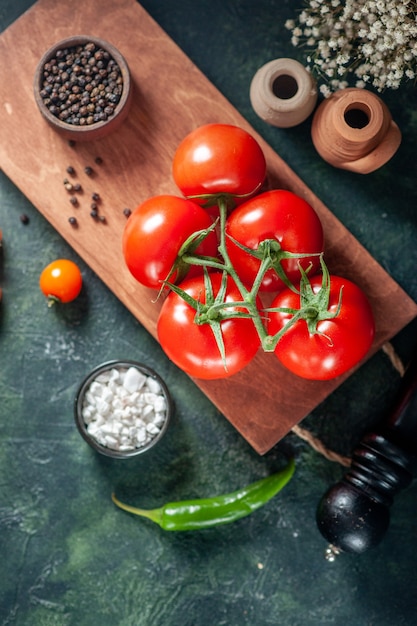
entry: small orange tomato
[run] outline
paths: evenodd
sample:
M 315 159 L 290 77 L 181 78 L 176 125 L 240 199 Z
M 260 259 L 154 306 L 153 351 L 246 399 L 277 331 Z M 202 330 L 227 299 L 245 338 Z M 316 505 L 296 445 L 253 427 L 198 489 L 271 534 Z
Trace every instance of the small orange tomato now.
M 79 295 L 82 287 L 82 276 L 78 267 L 73 261 L 65 259 L 57 259 L 44 268 L 40 276 L 39 285 L 42 292 L 48 299 L 50 305 L 57 301 L 65 303 L 72 301 Z

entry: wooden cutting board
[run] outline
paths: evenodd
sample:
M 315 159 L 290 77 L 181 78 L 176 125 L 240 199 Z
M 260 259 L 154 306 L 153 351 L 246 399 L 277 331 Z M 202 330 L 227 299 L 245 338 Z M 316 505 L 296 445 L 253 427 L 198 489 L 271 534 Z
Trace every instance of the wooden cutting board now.
M 41 0 L 0 35 L 0 105 L 2 115 L 0 133 L 0 167 L 152 335 L 156 336 L 156 322 L 159 305 L 153 303 L 154 293 L 139 285 L 125 267 L 121 251 L 121 238 L 126 219 L 123 213 L 125 207 L 134 208 L 149 196 L 165 193 L 179 194 L 171 175 L 171 161 L 177 145 L 194 127 L 211 122 L 231 123 L 245 128 L 255 136 L 264 150 L 267 161 L 269 187 L 286 188 L 302 196 L 314 206 L 322 220 L 326 237 L 326 259 L 331 270 L 354 280 L 365 290 L 373 306 L 377 329 L 372 354 L 417 315 L 417 306 L 386 273 L 336 218 L 208 80 L 135 0 L 74 0 L 70 3 Z M 45 124 L 35 105 L 32 86 L 36 64 L 44 52 L 59 39 L 78 34 L 94 35 L 109 41 L 119 49 L 129 64 L 135 87 L 134 101 L 129 117 L 117 134 L 92 143 L 72 147 Z M 195 382 L 257 452 L 264 454 L 342 382 L 346 377 L 330 382 L 304 381 L 284 370 L 272 355 L 260 353 L 249 367 L 228 380 Z M 79 208 L 73 208 L 62 183 L 69 165 L 73 166 L 84 189 Z M 107 223 L 96 222 L 89 216 L 90 194 L 98 192 L 102 199 L 101 211 Z M 67 219 L 73 214 L 78 218 L 78 228 L 72 228 Z M 86 165 L 93 166 L 94 174 L 91 178 L 83 172 Z M 97 155 L 104 161 L 100 166 L 94 162 Z

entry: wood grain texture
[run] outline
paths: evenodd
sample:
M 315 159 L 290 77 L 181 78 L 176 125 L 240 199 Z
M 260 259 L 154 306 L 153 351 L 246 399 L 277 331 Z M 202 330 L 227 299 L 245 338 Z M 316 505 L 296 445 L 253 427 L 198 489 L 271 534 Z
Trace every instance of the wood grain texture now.
M 371 302 L 376 320 L 377 331 L 372 354 L 417 315 L 417 306 L 299 178 L 208 80 L 135 0 L 75 0 L 70 3 L 57 3 L 53 0 L 41 0 L 0 36 L 0 101 L 2 116 L 0 135 L 0 167 L 152 335 L 156 337 L 156 322 L 159 306 L 153 303 L 154 293 L 139 285 L 130 275 L 124 264 L 121 249 L 121 238 L 126 219 L 122 212 L 125 207 L 134 208 L 149 196 L 165 193 L 179 194 L 171 177 L 171 160 L 176 147 L 184 136 L 197 126 L 211 122 L 233 123 L 249 130 L 261 144 L 267 160 L 269 186 L 287 188 L 302 196 L 314 206 L 322 219 L 326 238 L 326 258 L 331 270 L 354 280 L 365 290 Z M 92 143 L 78 144 L 73 148 L 47 125 L 36 108 L 32 88 L 36 64 L 46 49 L 61 39 L 76 34 L 89 34 L 105 39 L 117 47 L 128 62 L 134 84 L 134 101 L 128 118 L 116 134 Z M 264 454 L 347 377 L 323 383 L 302 380 L 285 371 L 272 355 L 259 354 L 250 366 L 228 380 L 195 382 L 257 452 Z M 79 208 L 73 208 L 62 184 L 69 164 L 73 166 L 84 189 Z M 106 218 L 106 223 L 95 222 L 89 215 L 90 194 L 97 191 L 102 199 L 100 211 Z M 70 215 L 76 215 L 79 227 L 75 229 L 67 222 Z M 85 165 L 91 165 L 96 173 L 90 178 L 84 172 Z M 96 155 L 104 160 L 100 167 L 94 162 Z

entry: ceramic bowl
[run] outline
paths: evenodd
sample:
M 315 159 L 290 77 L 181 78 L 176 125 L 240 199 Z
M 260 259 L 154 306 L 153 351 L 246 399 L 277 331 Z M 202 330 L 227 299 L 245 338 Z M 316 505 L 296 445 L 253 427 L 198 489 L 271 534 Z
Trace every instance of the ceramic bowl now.
M 99 38 L 82 35 L 78 35 L 59 41 L 44 53 L 37 66 L 34 78 L 34 97 L 40 112 L 49 125 L 62 135 L 66 140 L 83 141 L 90 141 L 102 138 L 118 129 L 128 115 L 132 100 L 133 88 L 129 68 L 126 61 L 122 55 L 112 44 Z M 56 98 L 54 103 L 44 100 L 50 94 L 45 94 L 45 67 L 52 61 L 57 67 L 61 60 L 56 58 L 65 50 L 75 49 L 79 46 L 84 47 L 90 43 L 96 46 L 95 51 L 99 49 L 107 52 L 116 63 L 118 67 L 122 81 L 122 91 L 116 105 L 111 105 L 115 111 L 104 120 L 97 120 L 91 123 L 91 118 L 88 124 L 82 125 L 60 119 L 59 114 L 60 101 Z M 107 77 L 96 74 L 91 78 L 96 80 L 96 84 L 105 88 Z M 69 78 L 70 84 L 66 93 L 72 91 L 75 83 L 77 91 L 85 89 L 84 83 L 79 84 Z M 67 80 L 66 76 L 62 77 L 62 72 L 66 72 L 66 68 L 59 69 L 61 82 Z M 83 70 L 84 65 L 80 64 L 76 71 Z M 51 112 L 51 105 L 55 106 L 55 111 Z M 83 71 L 80 77 L 85 78 Z M 72 99 L 77 97 L 71 94 Z M 78 102 L 74 101 L 75 107 Z M 71 67 L 71 72 L 75 75 Z M 101 109 L 100 114 L 104 114 Z
M 76 395 L 74 409 L 76 426 L 83 439 L 97 452 L 110 457 L 122 459 L 130 458 L 148 451 L 158 443 L 166 432 L 174 410 L 172 398 L 164 381 L 154 370 L 141 363 L 129 360 L 114 360 L 102 364 L 93 369 L 83 380 Z

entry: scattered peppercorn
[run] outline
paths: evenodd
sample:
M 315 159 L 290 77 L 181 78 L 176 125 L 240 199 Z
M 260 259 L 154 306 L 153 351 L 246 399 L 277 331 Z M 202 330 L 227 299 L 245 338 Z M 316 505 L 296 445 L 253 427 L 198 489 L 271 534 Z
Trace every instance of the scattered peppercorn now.
M 90 212 L 91 217 L 96 220 L 103 222 L 107 221 L 106 220 L 105 217 L 99 214 L 98 210 L 93 208 Z
M 96 202 L 98 202 L 100 199 L 100 197 L 98 193 L 97 192 L 93 192 L 95 193 L 92 193 L 92 200 Z
M 68 166 L 66 170 L 69 175 L 73 176 L 75 175 L 75 171 L 74 167 L 70 166 Z
M 75 140 L 70 139 L 69 141 L 68 139 L 68 143 L 69 147 L 75 147 L 76 143 Z
M 109 52 L 92 42 L 62 49 L 56 52 L 55 56 L 45 63 L 43 68 L 40 95 L 45 105 L 54 116 L 66 123 L 77 126 L 83 126 L 105 121 L 113 115 L 120 100 L 123 89 L 123 77 L 119 66 Z
M 95 159 L 95 163 L 98 165 L 101 165 L 103 163 L 103 159 L 99 156 L 98 155 Z
M 90 206 L 90 207 L 93 211 L 97 211 L 98 207 L 97 203 L 96 202 L 92 202 Z
M 78 204 L 78 200 L 75 196 L 71 196 L 70 199 L 70 201 L 73 206 L 77 206 Z
M 129 208 L 126 208 L 123 210 L 123 214 L 128 218 L 131 214 L 131 210 Z
M 72 217 L 69 217 L 68 221 L 71 225 L 72 226 L 76 226 L 78 225 L 77 220 L 74 216 L 70 216 Z
M 29 218 L 26 214 L 22 214 L 20 217 L 20 222 L 21 220 L 22 224 L 27 225 L 29 222 Z
M 76 192 L 80 192 L 82 191 L 82 187 L 80 183 L 76 183 L 73 187 L 73 190 Z
M 73 191 L 74 188 L 72 184 L 68 181 L 66 181 L 65 183 L 64 181 L 64 186 L 66 190 L 70 192 Z
M 92 176 L 94 172 L 92 167 L 88 166 L 87 165 L 84 169 L 85 174 L 88 176 Z

